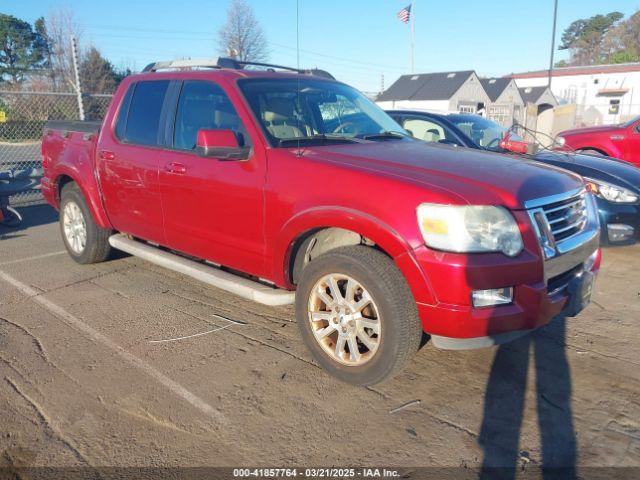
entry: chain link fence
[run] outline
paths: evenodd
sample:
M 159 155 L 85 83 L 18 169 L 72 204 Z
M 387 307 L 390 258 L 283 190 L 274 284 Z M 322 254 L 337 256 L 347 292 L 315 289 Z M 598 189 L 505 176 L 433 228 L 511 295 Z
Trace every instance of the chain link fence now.
M 40 92 L 20 92 L 0 90 L 0 171 L 33 169 L 37 171 L 41 171 L 41 157 L 40 144 L 45 124 L 49 120 L 76 120 L 80 118 L 76 93 Z M 109 94 L 82 95 L 86 120 L 100 120 L 104 117 L 111 98 Z M 36 189 L 13 196 L 10 200 L 11 204 L 20 206 L 43 203 L 43 199 L 39 191 Z

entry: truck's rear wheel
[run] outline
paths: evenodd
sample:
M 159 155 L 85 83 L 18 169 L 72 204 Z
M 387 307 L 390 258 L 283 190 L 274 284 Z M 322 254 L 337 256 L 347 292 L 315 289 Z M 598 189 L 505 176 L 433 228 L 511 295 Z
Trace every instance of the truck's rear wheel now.
M 60 228 L 65 246 L 69 254 L 77 263 L 84 264 L 98 263 L 104 261 L 109 257 L 111 250 L 108 239 L 112 232 L 111 230 L 100 228 L 95 222 L 87 206 L 85 199 L 76 183 L 67 183 L 61 193 L 60 216 Z
M 405 280 L 391 259 L 377 250 L 362 246 L 350 246 L 333 250 L 315 259 L 304 270 L 296 293 L 296 317 L 303 339 L 320 365 L 341 380 L 358 385 L 370 385 L 382 382 L 397 373 L 418 348 L 421 337 L 421 328 L 414 299 Z

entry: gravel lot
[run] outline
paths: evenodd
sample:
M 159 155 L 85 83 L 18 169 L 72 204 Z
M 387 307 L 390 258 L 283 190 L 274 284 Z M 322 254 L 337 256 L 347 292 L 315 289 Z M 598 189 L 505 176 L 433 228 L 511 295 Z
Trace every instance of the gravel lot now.
M 576 319 L 558 319 L 533 335 L 504 347 L 465 352 L 443 352 L 427 343 L 402 375 L 374 388 L 355 388 L 333 380 L 315 365 L 299 339 L 292 308 L 264 308 L 129 256 L 94 266 L 77 266 L 63 251 L 55 212 L 47 207 L 24 208 L 27 223 L 17 232 L 0 228 L 0 465 L 7 467 L 34 466 L 329 466 L 334 465 L 460 467 L 472 472 L 484 465 L 535 469 L 541 465 L 575 467 L 581 472 L 600 466 L 640 466 L 640 247 L 607 249 L 592 305 Z M 208 332 L 183 340 L 163 341 Z

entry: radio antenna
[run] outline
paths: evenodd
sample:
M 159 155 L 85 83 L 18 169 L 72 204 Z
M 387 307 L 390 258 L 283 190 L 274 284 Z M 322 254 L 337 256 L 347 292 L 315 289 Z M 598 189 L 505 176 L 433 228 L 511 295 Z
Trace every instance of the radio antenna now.
M 299 36 L 299 0 L 296 0 L 296 65 L 298 72 L 300 69 L 300 59 Z M 299 72 L 296 78 L 296 110 L 300 110 L 301 106 L 300 101 L 300 80 L 299 76 L 300 74 Z M 301 149 L 299 132 L 301 132 L 300 125 L 299 111 L 296 115 L 296 121 L 298 133 L 297 150 L 297 157 L 302 155 Z

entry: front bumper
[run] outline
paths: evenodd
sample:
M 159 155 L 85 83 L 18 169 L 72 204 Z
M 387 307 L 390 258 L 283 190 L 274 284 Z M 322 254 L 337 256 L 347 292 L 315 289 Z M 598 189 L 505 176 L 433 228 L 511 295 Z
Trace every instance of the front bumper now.
M 451 349 L 465 349 L 489 346 L 512 340 L 546 324 L 554 317 L 562 313 L 572 317 L 577 313 L 576 302 L 572 300 L 572 286 L 581 279 L 596 274 L 599 268 L 599 232 L 594 203 L 589 205 L 590 213 L 587 227 L 581 232 L 554 246 L 553 256 L 543 251 L 536 230 L 525 226 L 523 233 L 525 249 L 517 258 L 509 258 L 501 254 L 458 254 L 434 251 L 426 247 L 420 247 L 413 251 L 417 262 L 430 284 L 434 302 L 416 302 L 424 331 L 430 335 L 436 347 Z M 471 299 L 473 290 L 505 288 L 513 286 L 513 300 L 510 304 L 490 307 L 473 307 Z M 513 212 L 521 225 L 527 225 L 528 212 Z
M 598 198 L 597 201 L 598 213 L 600 220 L 602 234 L 600 243 L 604 246 L 618 246 L 631 245 L 640 242 L 640 204 L 617 204 Z M 613 231 L 618 226 L 623 226 L 633 228 L 633 234 L 628 238 L 621 240 L 616 240 Z

